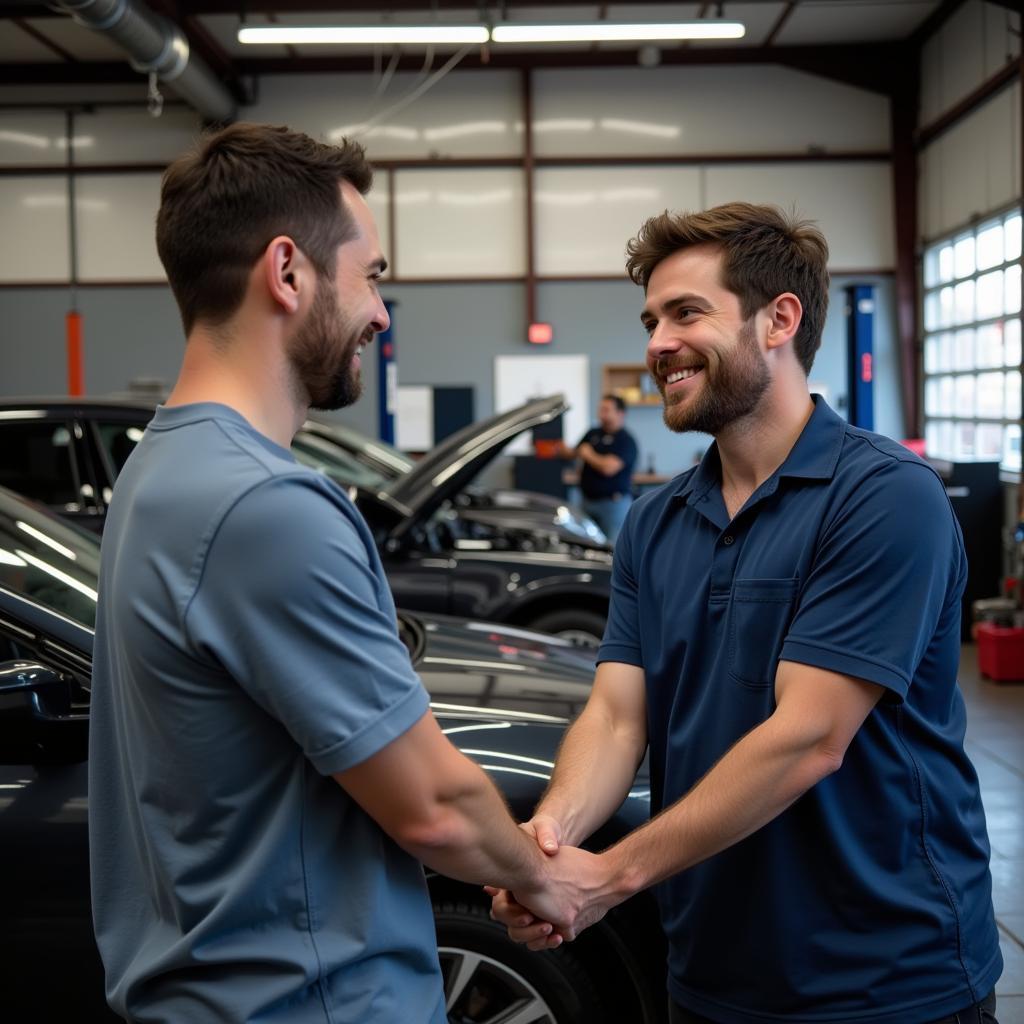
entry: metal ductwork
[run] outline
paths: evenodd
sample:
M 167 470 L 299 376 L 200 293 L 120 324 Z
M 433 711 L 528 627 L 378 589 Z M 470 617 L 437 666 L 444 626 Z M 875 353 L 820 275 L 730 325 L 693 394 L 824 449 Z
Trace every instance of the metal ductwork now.
M 156 74 L 161 81 L 173 86 L 175 92 L 210 121 L 229 121 L 236 113 L 235 99 L 198 55 L 191 54 L 188 41 L 179 27 L 168 19 L 153 12 L 137 0 L 55 0 L 55 6 L 69 14 L 81 25 L 108 36 L 127 52 L 135 69 L 143 73 Z

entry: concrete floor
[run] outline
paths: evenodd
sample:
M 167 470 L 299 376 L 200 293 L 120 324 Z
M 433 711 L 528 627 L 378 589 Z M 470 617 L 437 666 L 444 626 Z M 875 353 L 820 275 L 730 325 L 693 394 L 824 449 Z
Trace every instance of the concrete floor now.
M 1002 977 L 996 987 L 998 1024 L 1024 1024 L 1024 683 L 996 683 L 979 676 L 975 645 L 969 644 L 963 647 L 960 681 L 968 707 L 968 720 L 966 748 L 979 774 L 992 849 L 993 896 L 1005 965 Z

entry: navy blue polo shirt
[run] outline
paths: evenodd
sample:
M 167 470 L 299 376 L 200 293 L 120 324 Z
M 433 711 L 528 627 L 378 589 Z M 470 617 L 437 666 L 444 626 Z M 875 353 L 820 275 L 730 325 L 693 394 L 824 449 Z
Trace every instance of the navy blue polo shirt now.
M 758 488 L 731 522 L 722 500 L 718 449 L 713 445 L 700 465 L 634 503 L 616 548 L 611 611 L 599 658 L 645 669 L 653 813 L 680 799 L 743 736 L 774 712 L 774 679 L 780 658 L 870 680 L 888 691 L 856 734 L 839 771 L 819 783 L 776 819 L 735 846 L 657 886 L 663 924 L 670 941 L 669 989 L 676 1003 L 722 1024 L 782 1021 L 914 1024 L 947 1016 L 990 992 L 1002 968 L 992 904 L 988 840 L 976 773 L 964 752 L 965 708 L 957 680 L 960 646 L 960 601 L 967 573 L 962 538 L 941 482 L 930 466 L 890 439 L 849 426 L 816 395 L 814 413 L 782 466 Z
M 599 426 L 588 431 L 580 440 L 579 445 L 589 443 L 599 455 L 615 454 L 623 463 L 622 469 L 613 476 L 607 476 L 599 472 L 584 461 L 580 478 L 580 486 L 585 499 L 598 500 L 618 495 L 627 495 L 631 493 L 631 478 L 638 451 L 636 443 L 631 434 L 623 428 L 615 432 L 606 432 Z

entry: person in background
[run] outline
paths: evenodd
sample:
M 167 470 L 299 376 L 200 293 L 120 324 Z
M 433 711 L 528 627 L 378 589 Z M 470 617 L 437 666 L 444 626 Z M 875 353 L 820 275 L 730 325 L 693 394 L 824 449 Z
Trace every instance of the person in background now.
M 204 1024 L 447 1024 L 430 896 L 421 863 L 463 882 L 499 880 L 564 920 L 557 896 L 550 898 L 548 861 L 515 824 L 494 784 L 442 734 L 399 634 L 393 602 L 370 531 L 342 488 L 295 461 L 288 447 L 310 408 L 340 409 L 359 397 L 361 353 L 390 322 L 377 287 L 386 264 L 366 199 L 373 175 L 360 145 L 329 146 L 282 127 L 239 123 L 204 138 L 163 175 L 156 244 L 188 335 L 178 381 L 118 476 L 103 537 L 90 723 L 89 822 L 94 926 L 111 1007 L 127 1020 Z
M 620 397 L 610 394 L 603 396 L 598 409 L 599 425 L 589 430 L 574 449 L 562 442 L 561 453 L 564 458 L 579 458 L 583 463 L 580 479 L 584 510 L 594 519 L 605 533 L 610 543 L 614 544 L 632 502 L 631 480 L 638 453 L 636 441 L 625 427 L 626 405 Z

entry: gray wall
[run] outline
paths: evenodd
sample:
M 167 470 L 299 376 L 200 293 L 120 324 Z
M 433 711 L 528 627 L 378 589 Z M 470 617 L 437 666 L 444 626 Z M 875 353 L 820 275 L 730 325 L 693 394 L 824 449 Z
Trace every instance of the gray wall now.
M 385 297 L 396 300 L 394 329 L 399 355 L 399 380 L 405 384 L 473 386 L 478 419 L 493 412 L 493 359 L 500 354 L 525 353 L 525 288 L 515 283 L 488 284 L 397 284 L 384 286 Z M 183 348 L 180 322 L 168 287 L 147 286 L 126 288 L 82 288 L 77 302 L 84 319 L 86 390 L 93 395 L 125 389 L 133 379 L 152 378 L 173 383 Z M 591 417 L 601 394 L 601 368 L 604 363 L 643 362 L 646 339 L 638 320 L 643 297 L 630 282 L 545 282 L 538 287 L 538 317 L 554 325 L 553 354 L 588 354 L 591 368 Z M 0 288 L 0 395 L 60 393 L 66 389 L 64 315 L 72 302 L 69 288 Z M 876 380 L 876 430 L 897 438 L 904 436 L 900 406 L 893 287 L 889 277 L 834 280 L 823 344 L 810 377 L 827 385 L 830 401 L 843 413 L 846 409 L 844 285 L 867 282 L 877 286 L 875 354 Z M 631 408 L 627 424 L 638 440 L 644 470 L 652 460 L 658 472 L 675 473 L 688 466 L 710 443 L 705 435 L 674 436 L 664 427 L 658 407 Z M 369 434 L 377 436 L 377 376 L 375 348 L 364 361 L 365 396 L 338 417 Z M 507 468 L 498 470 L 497 480 L 507 479 Z

